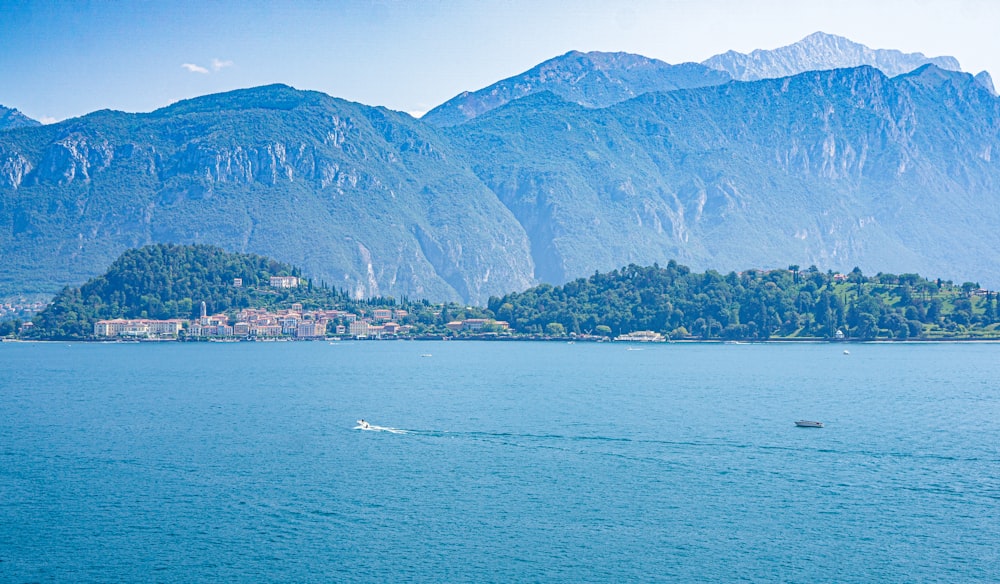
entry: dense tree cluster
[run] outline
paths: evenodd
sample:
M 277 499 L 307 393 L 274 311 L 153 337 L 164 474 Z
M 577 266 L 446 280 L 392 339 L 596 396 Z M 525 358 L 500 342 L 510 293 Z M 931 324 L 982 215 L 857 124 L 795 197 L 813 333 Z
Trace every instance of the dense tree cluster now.
M 665 268 L 632 266 L 568 283 L 562 286 L 541 285 L 526 291 L 489 299 L 489 309 L 500 319 L 507 320 L 516 331 L 528 333 L 578 333 L 611 336 L 641 330 L 652 330 L 678 338 L 760 340 L 778 337 L 836 338 L 838 330 L 848 338 L 861 339 L 888 338 L 895 339 L 924 338 L 935 333 L 939 336 L 969 336 L 976 331 L 986 334 L 997 333 L 997 294 L 977 295 L 978 285 L 972 282 L 957 286 L 944 282 L 927 280 L 915 274 L 864 276 L 858 269 L 840 278 L 812 267 L 802 272 L 797 265 L 785 270 L 732 272 L 725 276 L 712 270 L 699 274 L 671 260 Z

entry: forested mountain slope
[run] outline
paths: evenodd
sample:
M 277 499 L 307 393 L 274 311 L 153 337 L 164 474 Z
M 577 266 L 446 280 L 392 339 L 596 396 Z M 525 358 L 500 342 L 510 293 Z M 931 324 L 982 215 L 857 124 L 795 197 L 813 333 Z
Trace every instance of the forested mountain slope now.
M 966 74 L 928 67 L 891 79 L 872 67 L 806 73 L 789 78 L 649 94 L 600 110 L 588 110 L 547 93 L 528 97 L 450 130 L 450 135 L 470 157 L 477 175 L 509 208 L 529 234 L 538 280 L 554 283 L 626 263 L 648 264 L 672 257 L 698 268 L 776 267 L 790 262 L 848 271 L 857 265 L 868 271 L 935 273 L 958 280 L 978 278 L 999 285 L 1000 262 L 992 251 L 1000 247 L 1000 168 L 994 154 L 1000 143 L 1000 101 Z
M 285 86 L 271 86 L 192 99 L 145 115 L 106 111 L 52 125 L 0 134 L 0 243 L 6 268 L 0 275 L 0 292 L 50 292 L 98 273 L 125 249 L 155 242 L 210 243 L 231 250 L 264 254 L 300 265 L 311 274 L 361 296 L 406 293 L 434 298 L 475 300 L 530 284 L 533 271 L 525 233 L 509 212 L 461 161 L 459 154 L 429 126 L 401 113 L 369 107 Z

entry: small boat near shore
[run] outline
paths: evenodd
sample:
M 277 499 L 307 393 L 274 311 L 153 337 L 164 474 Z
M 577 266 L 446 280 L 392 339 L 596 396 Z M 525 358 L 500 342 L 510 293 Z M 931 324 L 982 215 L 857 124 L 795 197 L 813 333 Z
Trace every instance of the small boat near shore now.
M 823 428 L 824 424 L 819 421 L 799 420 L 795 422 L 796 427 L 811 428 Z

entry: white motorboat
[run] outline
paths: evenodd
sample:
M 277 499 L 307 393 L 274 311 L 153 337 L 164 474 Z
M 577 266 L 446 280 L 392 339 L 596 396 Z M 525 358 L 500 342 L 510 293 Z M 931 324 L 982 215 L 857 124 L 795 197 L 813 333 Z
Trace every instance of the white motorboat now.
M 796 427 L 815 428 L 823 428 L 824 426 L 823 422 L 817 421 L 804 420 L 800 420 L 795 422 Z
M 396 428 L 373 425 L 362 419 L 356 421 L 358 425 L 353 429 L 366 430 L 376 432 L 385 432 L 395 434 L 407 434 L 409 431 Z

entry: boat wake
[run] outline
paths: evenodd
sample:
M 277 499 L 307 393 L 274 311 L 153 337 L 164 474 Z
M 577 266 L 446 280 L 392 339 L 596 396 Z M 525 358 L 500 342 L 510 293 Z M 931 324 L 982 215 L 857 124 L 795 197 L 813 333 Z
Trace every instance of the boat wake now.
M 670 440 L 642 437 L 523 432 L 460 431 L 433 429 L 404 429 L 378 426 L 359 420 L 359 425 L 353 429 L 405 434 L 415 439 L 439 440 L 444 439 L 455 439 L 509 448 L 549 450 L 563 452 L 569 455 L 582 456 L 610 457 L 661 464 L 687 465 L 688 454 L 692 449 L 729 450 L 771 452 L 806 452 L 880 460 L 885 457 L 977 462 L 985 460 L 993 464 L 1000 463 L 1000 458 L 955 457 L 932 453 L 920 454 L 915 453 L 871 450 L 837 449 L 796 445 L 757 443 L 720 439 Z M 1000 494 L 993 498 L 1000 499 Z
M 395 434 L 404 434 L 409 433 L 405 430 L 396 428 L 373 425 L 363 420 L 358 420 L 358 425 L 353 428 L 357 430 L 387 432 Z

